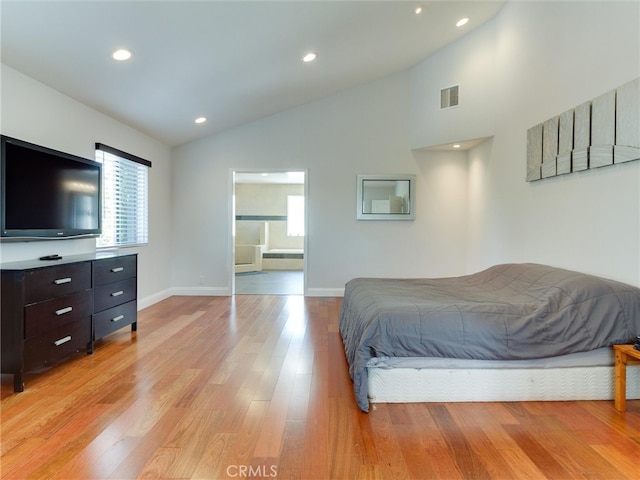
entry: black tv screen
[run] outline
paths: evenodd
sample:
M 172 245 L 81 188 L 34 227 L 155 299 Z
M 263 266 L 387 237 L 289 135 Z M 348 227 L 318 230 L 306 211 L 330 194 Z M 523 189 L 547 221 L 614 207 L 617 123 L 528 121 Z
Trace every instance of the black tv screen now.
M 62 238 L 84 236 L 98 236 L 101 232 L 101 165 L 95 161 L 54 150 L 2 135 L 1 140 L 1 204 L 0 235 L 3 237 L 31 239 Z

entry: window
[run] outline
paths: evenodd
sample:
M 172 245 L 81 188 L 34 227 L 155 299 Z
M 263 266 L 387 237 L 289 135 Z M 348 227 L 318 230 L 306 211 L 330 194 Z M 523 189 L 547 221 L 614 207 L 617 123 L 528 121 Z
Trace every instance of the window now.
M 304 236 L 305 223 L 304 222 L 304 195 L 287 195 L 287 236 Z
M 96 160 L 102 164 L 102 234 L 97 240 L 97 247 L 102 248 L 108 247 L 140 245 L 148 243 L 148 171 L 151 166 L 151 162 L 102 144 L 96 143 Z

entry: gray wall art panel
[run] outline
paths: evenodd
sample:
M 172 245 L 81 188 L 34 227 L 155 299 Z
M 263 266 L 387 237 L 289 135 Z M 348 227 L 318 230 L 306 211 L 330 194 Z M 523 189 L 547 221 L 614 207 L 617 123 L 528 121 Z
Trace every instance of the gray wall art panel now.
M 527 133 L 527 181 L 531 181 L 640 159 L 640 77 L 616 89 L 595 98 L 529 129 Z
M 567 174 L 571 172 L 571 162 L 573 146 L 574 126 L 574 111 L 570 110 L 561 114 L 559 118 L 559 136 L 558 145 L 557 168 L 557 175 Z
M 614 162 L 619 163 L 639 159 L 640 155 L 640 77 L 634 81 L 628 83 L 617 89 L 616 104 L 616 140 L 614 148 Z
M 595 168 L 613 164 L 613 146 L 615 142 L 615 91 L 611 91 L 599 96 L 592 100 L 591 113 L 592 118 L 591 123 L 591 146 L 589 152 L 589 168 Z
M 558 154 L 558 152 L 559 117 L 553 117 L 543 123 L 543 155 L 542 170 L 541 174 L 542 178 L 547 178 L 556 175 L 556 161 Z
M 527 181 L 539 180 L 541 177 L 541 170 L 540 166 L 542 163 L 542 137 L 543 125 L 539 124 L 529 129 L 527 133 Z
M 574 143 L 572 153 L 572 164 L 571 171 L 575 172 L 588 169 L 588 149 L 590 145 L 591 113 L 590 102 L 585 102 L 574 109 Z

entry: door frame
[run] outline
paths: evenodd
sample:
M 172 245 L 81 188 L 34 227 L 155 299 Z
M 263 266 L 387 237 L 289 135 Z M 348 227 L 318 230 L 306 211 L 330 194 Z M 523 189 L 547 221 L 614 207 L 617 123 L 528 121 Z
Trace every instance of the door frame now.
M 309 174 L 308 169 L 300 168 L 279 169 L 235 168 L 229 168 L 229 174 L 228 217 L 227 256 L 230 291 L 232 296 L 236 294 L 235 289 L 235 224 L 236 220 L 235 205 L 235 181 L 236 173 L 275 173 L 298 172 L 304 173 L 304 182 L 303 186 L 304 196 L 304 210 L 305 220 L 303 246 L 303 296 L 307 295 L 308 242 L 309 217 L 308 210 L 308 196 Z

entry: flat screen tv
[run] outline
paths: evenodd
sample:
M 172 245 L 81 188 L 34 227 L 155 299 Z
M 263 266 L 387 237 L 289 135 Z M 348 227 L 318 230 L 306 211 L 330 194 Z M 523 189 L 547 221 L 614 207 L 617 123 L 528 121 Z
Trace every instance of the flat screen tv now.
M 67 238 L 101 235 L 101 165 L 94 161 L 2 135 L 0 139 L 1 152 L 0 235 L 3 241 Z

